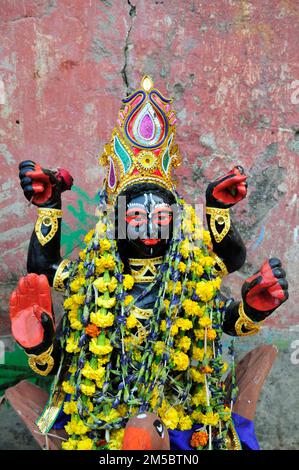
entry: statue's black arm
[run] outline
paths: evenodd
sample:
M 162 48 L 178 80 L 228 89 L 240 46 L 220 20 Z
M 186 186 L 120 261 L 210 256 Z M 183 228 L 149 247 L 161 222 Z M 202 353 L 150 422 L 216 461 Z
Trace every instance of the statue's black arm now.
M 213 249 L 214 253 L 222 259 L 225 264 L 227 269 L 229 273 L 239 270 L 243 265 L 246 259 L 246 248 L 242 239 L 235 225 L 231 222 L 229 231 L 228 232 L 221 242 L 217 243 L 213 235 L 210 222 L 211 220 L 211 216 L 207 214 L 207 222 L 213 245 Z M 220 233 L 223 226 L 218 225 L 216 221 L 216 227 Z

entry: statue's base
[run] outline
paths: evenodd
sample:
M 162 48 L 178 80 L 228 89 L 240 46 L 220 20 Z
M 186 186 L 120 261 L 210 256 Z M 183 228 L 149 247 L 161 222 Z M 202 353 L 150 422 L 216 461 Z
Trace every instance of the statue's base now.
M 45 434 L 41 433 L 35 423 L 42 413 L 45 406 L 48 400 L 48 393 L 32 383 L 25 381 L 21 381 L 20 383 L 6 390 L 5 394 L 5 398 L 23 421 L 37 443 L 43 450 L 60 450 L 62 441 L 68 438 L 67 433 L 63 430 L 56 430 L 52 429 L 49 433 Z
M 253 421 L 256 410 L 256 407 L 263 384 L 275 360 L 277 353 L 277 348 L 272 345 L 262 345 L 247 353 L 244 357 L 238 364 L 236 368 L 236 383 L 239 388 L 237 399 L 233 407 L 233 412 L 248 420 Z M 22 380 L 20 383 L 6 390 L 5 394 L 5 398 L 23 421 L 40 447 L 45 450 L 60 450 L 62 441 L 69 438 L 64 430 L 56 430 L 52 429 L 46 434 L 42 434 L 37 427 L 35 423 L 42 413 L 48 400 L 48 393 L 36 385 Z M 231 385 L 230 375 L 226 380 L 226 385 L 229 393 Z

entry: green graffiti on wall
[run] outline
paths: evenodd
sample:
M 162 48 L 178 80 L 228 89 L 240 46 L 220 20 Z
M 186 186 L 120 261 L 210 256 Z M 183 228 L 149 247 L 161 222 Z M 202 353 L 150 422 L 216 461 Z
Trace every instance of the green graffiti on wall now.
M 78 186 L 73 186 L 72 191 L 76 193 L 78 197 L 76 201 L 75 205 L 69 205 L 65 208 L 73 215 L 74 222 L 68 223 L 62 220 L 62 228 L 61 245 L 64 255 L 67 256 L 77 247 L 81 248 L 83 245 L 83 239 L 87 232 L 93 228 L 96 222 L 95 210 L 98 200 L 96 193 L 94 197 L 90 197 L 83 189 Z

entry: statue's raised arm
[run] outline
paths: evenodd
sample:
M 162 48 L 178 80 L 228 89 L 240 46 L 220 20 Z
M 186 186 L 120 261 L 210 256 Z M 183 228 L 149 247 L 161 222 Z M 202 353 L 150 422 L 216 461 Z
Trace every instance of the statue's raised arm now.
M 241 166 L 235 166 L 230 172 L 214 181 L 209 184 L 206 191 L 206 208 L 207 222 L 213 245 L 213 250 L 217 258 L 217 269 L 222 276 L 240 269 L 244 263 L 246 258 L 246 248 L 237 229 L 231 221 L 230 214 L 230 208 L 247 196 L 247 189 L 246 176 L 244 170 Z
M 61 207 L 61 193 L 72 187 L 73 179 L 67 170 L 61 169 L 55 171 L 42 168 L 39 164 L 29 160 L 19 163 L 19 173 L 20 183 L 26 198 L 32 204 L 38 207 L 38 215 L 34 230 L 31 237 L 28 251 L 27 266 L 28 275 L 21 278 L 16 289 L 12 293 L 10 301 L 10 315 L 13 335 L 17 342 L 22 346 L 29 357 L 29 366 L 40 375 L 47 375 L 55 370 L 54 366 L 59 354 L 59 347 L 55 339 L 55 320 L 52 311 L 51 291 L 50 286 L 60 291 L 64 291 L 64 283 L 67 277 L 70 261 L 62 259 L 60 253 L 61 225 L 62 212 Z

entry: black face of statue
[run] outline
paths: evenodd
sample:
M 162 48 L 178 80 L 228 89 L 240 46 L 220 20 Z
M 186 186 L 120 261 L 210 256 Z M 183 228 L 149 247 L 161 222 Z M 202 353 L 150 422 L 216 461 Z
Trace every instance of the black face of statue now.
M 174 198 L 171 193 L 157 186 L 144 184 L 132 187 L 121 195 L 126 197 L 125 201 L 120 202 L 121 210 L 119 214 L 118 225 L 118 233 L 123 233 L 125 228 L 125 239 L 119 239 L 118 242 L 121 253 L 128 258 L 150 258 L 164 255 L 166 251 L 173 232 L 173 208 L 171 207 L 174 202 Z M 122 230 L 119 230 L 122 223 Z

